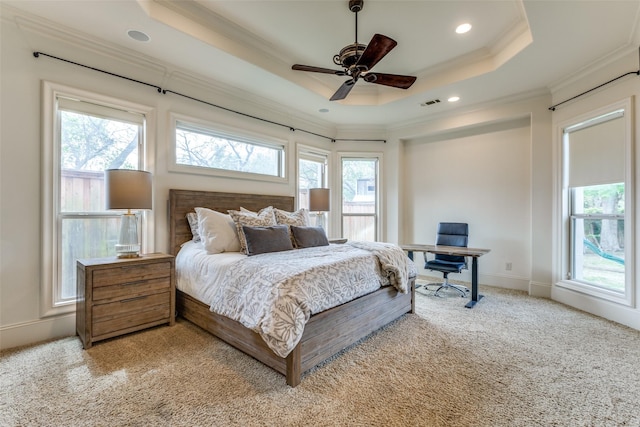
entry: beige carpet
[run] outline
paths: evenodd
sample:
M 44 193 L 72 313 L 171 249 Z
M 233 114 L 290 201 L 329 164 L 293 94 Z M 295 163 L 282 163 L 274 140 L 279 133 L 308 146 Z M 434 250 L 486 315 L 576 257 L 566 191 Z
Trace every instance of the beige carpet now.
M 73 337 L 0 353 L 0 426 L 342 426 L 639 426 L 640 418 L 640 332 L 565 307 L 547 300 L 532 298 L 521 293 L 482 286 L 485 297 L 472 311 L 463 307 L 465 300 L 459 297 L 439 298 L 422 295 L 417 296 L 417 315 L 408 315 L 305 375 L 297 389 L 286 386 L 283 377 L 253 359 L 234 350 L 188 322 L 180 319 L 174 327 L 161 327 L 100 343 L 84 352 L 78 339 Z

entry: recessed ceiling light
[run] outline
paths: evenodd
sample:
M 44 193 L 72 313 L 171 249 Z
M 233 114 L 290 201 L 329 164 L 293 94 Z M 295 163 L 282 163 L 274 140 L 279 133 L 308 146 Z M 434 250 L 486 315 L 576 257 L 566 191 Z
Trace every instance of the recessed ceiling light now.
M 326 108 L 322 108 L 318 110 L 321 113 L 328 113 L 329 111 L 330 110 Z
M 149 36 L 143 32 L 136 30 L 129 30 L 127 33 L 129 37 L 137 41 L 144 42 L 146 42 L 150 40 Z
M 467 33 L 472 27 L 472 25 L 468 23 L 463 23 L 456 28 L 456 33 L 461 34 Z
M 460 100 L 460 97 L 456 96 L 453 96 L 448 98 L 448 102 L 456 102 Z

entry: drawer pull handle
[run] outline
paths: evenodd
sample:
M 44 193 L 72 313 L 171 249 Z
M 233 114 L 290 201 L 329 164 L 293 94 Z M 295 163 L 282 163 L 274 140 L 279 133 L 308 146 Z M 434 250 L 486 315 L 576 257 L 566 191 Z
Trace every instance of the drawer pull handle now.
M 143 281 L 134 281 L 132 282 L 122 283 L 121 286 L 130 286 L 139 284 L 145 282 Z
M 122 303 L 126 303 L 130 302 L 147 298 L 147 296 L 140 296 L 138 297 L 137 297 L 126 299 L 119 301 Z

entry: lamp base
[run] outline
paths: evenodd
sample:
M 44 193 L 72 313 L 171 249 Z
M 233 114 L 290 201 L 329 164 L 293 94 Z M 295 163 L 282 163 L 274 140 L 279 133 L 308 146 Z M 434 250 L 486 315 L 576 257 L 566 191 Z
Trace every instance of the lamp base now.
M 131 251 L 127 249 L 119 248 L 117 244 L 116 247 L 116 254 L 117 258 L 136 258 L 140 257 L 139 250 L 137 251 Z
M 137 228 L 137 218 L 135 214 L 128 213 L 122 215 L 120 232 L 118 242 L 115 246 L 116 254 L 117 258 L 134 258 L 139 257 L 140 247 Z
M 316 212 L 316 219 L 315 223 L 316 227 L 319 227 L 325 229 L 325 216 L 324 212 Z

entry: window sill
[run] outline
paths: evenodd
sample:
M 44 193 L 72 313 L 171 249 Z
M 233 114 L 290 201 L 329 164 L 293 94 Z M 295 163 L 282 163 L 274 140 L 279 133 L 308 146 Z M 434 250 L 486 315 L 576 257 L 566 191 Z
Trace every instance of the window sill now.
M 563 280 L 556 283 L 556 286 L 593 297 L 608 301 L 628 307 L 632 307 L 632 299 L 630 291 L 625 294 L 612 291 L 580 282 L 569 280 Z

